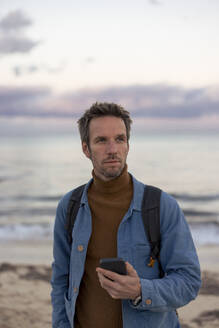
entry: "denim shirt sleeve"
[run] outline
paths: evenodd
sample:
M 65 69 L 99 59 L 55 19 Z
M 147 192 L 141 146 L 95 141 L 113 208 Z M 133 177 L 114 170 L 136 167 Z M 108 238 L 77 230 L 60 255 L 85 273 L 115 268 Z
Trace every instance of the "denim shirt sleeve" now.
M 69 276 L 69 267 L 71 247 L 68 241 L 67 236 L 67 232 L 65 228 L 66 218 L 66 205 L 67 203 L 66 196 L 60 200 L 57 208 L 54 229 L 53 253 L 54 261 L 52 265 L 52 277 L 51 281 L 52 289 L 51 295 L 52 307 L 52 328 L 70 328 L 70 324 L 66 313 L 64 295 L 68 292 Z
M 189 228 L 183 214 L 176 201 L 166 193 L 162 192 L 161 201 L 161 214 L 160 218 L 161 226 L 161 247 L 160 256 L 162 267 L 165 273 L 164 277 L 160 279 L 154 279 L 150 280 L 146 279 L 140 279 L 142 291 L 142 302 L 135 308 L 140 310 L 159 311 L 157 312 L 171 311 L 188 303 L 197 296 L 201 283 L 199 262 Z

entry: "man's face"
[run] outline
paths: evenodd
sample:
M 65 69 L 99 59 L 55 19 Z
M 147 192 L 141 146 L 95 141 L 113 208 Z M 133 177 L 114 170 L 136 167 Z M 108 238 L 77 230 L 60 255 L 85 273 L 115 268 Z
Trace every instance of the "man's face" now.
M 82 144 L 83 151 L 88 158 L 91 159 L 96 176 L 105 181 L 113 179 L 120 175 L 126 163 L 126 160 L 129 149 L 129 146 L 127 140 L 126 128 L 123 120 L 120 118 L 112 116 L 105 116 L 103 117 L 95 118 L 90 121 L 89 128 L 89 147 L 84 141 Z

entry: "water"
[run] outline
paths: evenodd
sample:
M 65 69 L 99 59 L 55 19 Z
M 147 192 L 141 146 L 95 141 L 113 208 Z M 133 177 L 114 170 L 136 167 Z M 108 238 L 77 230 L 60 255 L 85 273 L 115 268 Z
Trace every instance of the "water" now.
M 59 199 L 68 191 L 90 179 L 92 166 L 88 159 L 82 154 L 79 138 L 75 136 L 57 137 L 1 138 L 0 151 L 0 241 L 31 239 L 51 239 L 56 206 Z M 219 136 L 175 135 L 152 136 L 147 135 L 133 137 L 130 146 L 130 152 L 128 158 L 128 169 L 137 179 L 156 186 L 174 195 L 185 213 L 190 226 L 196 244 L 219 244 L 219 176 L 218 172 L 219 154 Z

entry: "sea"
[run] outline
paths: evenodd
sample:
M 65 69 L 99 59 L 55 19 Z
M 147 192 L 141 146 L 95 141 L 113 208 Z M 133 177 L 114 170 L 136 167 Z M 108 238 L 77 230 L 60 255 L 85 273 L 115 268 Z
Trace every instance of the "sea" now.
M 8 242 L 20 240 L 53 240 L 53 228 L 56 209 L 59 200 L 65 193 L 81 184 L 86 183 L 91 177 L 92 166 L 89 160 L 82 154 L 80 141 L 77 135 L 66 135 L 57 136 L 38 136 L 2 137 L 0 143 L 0 242 Z M 211 134 L 207 135 L 197 134 L 172 134 L 154 135 L 146 133 L 132 136 L 130 143 L 130 150 L 127 161 L 129 172 L 144 183 L 154 185 L 173 195 L 181 207 L 190 226 L 194 241 L 197 246 L 219 244 L 219 135 Z

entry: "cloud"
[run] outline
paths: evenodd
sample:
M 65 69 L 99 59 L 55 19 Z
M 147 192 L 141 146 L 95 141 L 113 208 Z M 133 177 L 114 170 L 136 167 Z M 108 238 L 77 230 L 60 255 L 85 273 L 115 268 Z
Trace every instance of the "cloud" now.
M 18 87 L 20 88 L 14 87 L 15 88 L 9 87 L 0 87 L 0 116 L 18 117 L 21 116 L 43 116 L 46 109 L 47 113 L 49 109 L 44 107 L 43 103 L 47 97 L 51 95 L 51 90 L 46 87 Z
M 146 133 L 183 133 L 187 132 L 210 133 L 219 133 L 219 93 L 218 87 L 210 87 L 195 89 L 187 89 L 177 86 L 171 86 L 163 84 L 156 85 L 138 85 L 123 87 L 115 87 L 100 89 L 87 89 L 75 91 L 71 93 L 59 95 L 52 92 L 49 88 L 45 87 L 0 87 L 0 135 L 41 135 L 77 133 L 77 126 L 76 122 L 83 112 L 88 108 L 96 101 L 116 102 L 129 110 L 134 121 L 133 128 L 133 134 Z
M 39 43 L 37 42 L 35 42 L 25 37 L 17 37 L 5 36 L 4 38 L 0 39 L 0 53 L 3 54 L 25 53 L 29 52 L 33 48 Z
M 25 74 L 31 74 L 35 73 L 39 71 L 39 67 L 35 65 L 30 65 L 26 66 L 16 65 L 18 66 L 14 66 L 12 70 L 13 70 L 15 76 L 21 76 Z
M 17 76 L 18 76 L 22 75 L 22 71 L 20 67 L 19 66 L 15 66 L 13 69 L 14 74 Z
M 157 84 L 155 85 L 134 85 L 122 87 L 116 87 L 93 90 L 82 90 L 72 94 L 64 95 L 61 100 L 63 101 L 62 108 L 68 108 L 68 112 L 77 112 L 86 109 L 95 101 L 103 101 L 119 103 L 129 110 L 135 117 L 171 118 L 189 118 L 200 117 L 206 115 L 211 115 L 215 114 L 219 115 L 219 97 L 216 92 L 212 93 L 211 88 L 187 89 L 177 86 L 173 86 L 162 84 Z
M 11 31 L 23 29 L 25 27 L 32 25 L 32 21 L 20 10 L 15 10 L 10 12 L 5 16 L 5 17 L 0 20 L 0 28 L 6 32 L 6 33 Z
M 95 58 L 90 56 L 88 57 L 86 57 L 84 61 L 86 62 L 84 63 L 91 64 L 95 62 Z
M 12 70 L 15 76 L 18 77 L 25 75 L 33 74 L 39 72 L 45 72 L 49 74 L 57 74 L 61 72 L 65 69 L 66 65 L 66 64 L 64 61 L 55 66 L 50 66 L 46 64 L 40 64 L 22 65 L 17 65 L 12 68 Z
M 0 20 L 0 54 L 5 55 L 9 54 L 22 53 L 27 53 L 31 51 L 35 46 L 39 44 L 39 41 L 34 41 L 29 38 L 25 35 L 25 29 L 31 25 L 32 25 L 32 21 L 20 10 L 16 10 L 10 12 L 4 17 Z
M 153 85 L 133 85 L 121 87 L 112 87 L 101 89 L 85 89 L 72 92 L 67 94 L 57 95 L 52 93 L 51 90 L 45 87 L 19 88 L 0 88 L 0 115 L 15 116 L 36 116 L 41 117 L 45 116 L 54 117 L 77 117 L 93 103 L 97 101 L 104 102 L 114 102 L 120 104 L 130 111 L 131 115 L 136 118 L 169 119 L 186 120 L 212 116 L 219 116 L 219 91 L 217 87 L 213 88 L 209 87 L 203 88 L 185 88 L 178 86 L 174 86 L 163 84 L 157 84 Z M 20 74 L 18 67 L 17 74 Z
M 150 4 L 155 5 L 161 5 L 161 2 L 157 0 L 148 0 Z
M 94 57 L 90 56 L 89 56 L 85 58 L 84 58 L 82 62 L 83 65 L 90 65 L 94 63 L 95 63 L 96 59 Z

